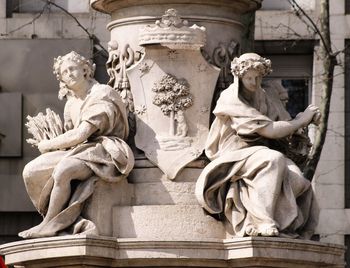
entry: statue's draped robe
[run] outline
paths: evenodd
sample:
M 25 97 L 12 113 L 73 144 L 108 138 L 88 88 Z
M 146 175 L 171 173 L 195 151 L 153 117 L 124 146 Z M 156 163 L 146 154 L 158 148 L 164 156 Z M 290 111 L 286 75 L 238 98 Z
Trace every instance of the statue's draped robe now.
M 204 169 L 197 182 L 196 189 L 196 196 L 203 208 L 212 214 L 223 214 L 231 232 L 236 236 L 244 236 L 247 226 L 261 224 L 276 225 L 280 232 L 287 236 L 297 236 L 310 237 L 315 221 L 310 215 L 312 200 L 312 190 L 309 182 L 302 175 L 299 168 L 289 159 L 280 153 L 270 148 L 270 140 L 262 137 L 257 133 L 258 129 L 265 127 L 272 121 L 291 119 L 279 99 L 273 92 L 268 93 L 261 89 L 256 92 L 255 99 L 251 100 L 252 104 L 237 95 L 239 87 L 237 81 L 227 89 L 223 91 L 214 110 L 216 117 L 211 127 L 205 150 L 206 154 L 211 161 Z M 277 156 L 282 160 L 283 165 L 269 166 L 272 155 Z
M 127 137 L 129 132 L 126 112 L 125 107 L 118 94 L 110 87 L 105 85 L 95 84 L 84 101 L 80 111 L 79 117 L 76 122 L 72 122 L 76 129 L 84 120 L 95 126 L 97 131 L 85 142 L 65 151 L 57 151 L 44 154 L 40 157 L 49 157 L 53 154 L 61 154 L 61 159 L 66 158 L 72 158 L 81 160 L 93 171 L 94 175 L 86 180 L 77 182 L 77 186 L 73 190 L 72 195 L 67 206 L 41 229 L 42 232 L 48 231 L 57 233 L 63 230 L 66 232 L 74 233 L 91 232 L 97 234 L 98 232 L 93 223 L 80 217 L 84 203 L 93 193 L 95 182 L 100 179 L 110 182 L 118 182 L 126 177 L 130 172 L 134 164 L 134 157 L 132 152 L 128 145 L 124 141 Z M 55 165 L 51 166 L 46 166 L 42 168 L 52 172 L 46 176 L 36 177 L 34 183 L 28 184 L 27 189 L 29 195 L 36 208 L 42 215 L 46 214 L 53 185 L 52 173 L 55 172 Z M 68 231 L 67 227 L 71 227 Z

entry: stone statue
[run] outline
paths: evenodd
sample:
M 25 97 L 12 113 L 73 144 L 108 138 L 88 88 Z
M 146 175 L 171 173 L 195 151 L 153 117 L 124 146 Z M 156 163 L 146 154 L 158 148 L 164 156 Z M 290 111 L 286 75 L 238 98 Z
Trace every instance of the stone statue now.
M 56 132 L 57 136 L 43 135 L 48 132 L 46 128 L 59 129 L 57 117 L 55 122 L 47 119 L 55 117 L 49 110 L 47 116 L 41 115 L 41 122 L 46 130 L 37 133 L 31 141 L 32 145 L 36 143 L 41 155 L 26 165 L 23 172 L 24 181 L 28 193 L 35 207 L 44 218 L 40 224 L 19 234 L 23 238 L 45 237 L 59 235 L 61 231 L 71 233 L 98 233 L 93 223 L 80 217 L 84 202 L 93 194 L 95 180 L 101 179 L 110 182 L 118 182 L 125 178 L 133 168 L 134 162 L 134 157 L 131 150 L 124 140 L 128 137 L 128 127 L 126 110 L 118 93 L 109 86 L 100 84 L 92 78 L 95 66 L 87 59 L 73 51 L 66 55 L 56 58 L 54 64 L 54 73 L 60 82 L 60 97 L 67 97 L 64 113 L 64 129 L 61 134 Z M 27 123 L 33 126 L 33 121 Z M 38 139 L 40 133 L 42 140 Z
M 310 105 L 292 121 L 279 95 L 261 89 L 261 79 L 271 71 L 271 61 L 253 53 L 247 53 L 232 61 L 232 72 L 234 76 L 234 83 L 222 92 L 213 113 L 216 117 L 211 127 L 205 150 L 206 154 L 211 161 L 202 172 L 197 182 L 196 189 L 196 196 L 203 208 L 211 214 L 215 214 L 220 218 L 223 214 L 230 233 L 236 236 L 270 236 L 311 237 L 316 219 L 312 215 L 313 196 L 310 182 L 304 178 L 300 169 L 285 153 L 294 145 L 293 139 L 302 135 L 302 130 L 311 123 L 317 123 L 320 116 L 319 110 L 315 105 Z

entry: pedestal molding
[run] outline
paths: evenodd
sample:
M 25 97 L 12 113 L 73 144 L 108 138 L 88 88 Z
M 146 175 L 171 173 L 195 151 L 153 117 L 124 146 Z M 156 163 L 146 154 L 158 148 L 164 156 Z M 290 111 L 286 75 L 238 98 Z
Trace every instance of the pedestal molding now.
M 120 26 L 138 24 L 153 24 L 155 20 L 161 19 L 159 18 L 161 17 L 151 16 L 136 16 L 138 17 L 133 17 L 125 19 L 114 20 L 111 22 L 107 24 L 107 29 L 111 31 L 114 28 Z M 199 23 L 207 22 L 220 24 L 231 25 L 235 25 L 241 27 L 243 30 L 243 24 L 237 20 L 224 18 L 217 17 L 203 16 L 182 16 L 183 19 L 190 20 L 191 22 L 201 24 Z
M 141 158 L 137 158 L 136 157 L 134 169 L 151 168 L 158 168 L 157 166 L 145 157 L 139 157 Z M 201 169 L 205 167 L 208 163 L 208 160 L 206 159 L 201 159 L 201 158 L 193 161 L 188 164 L 187 164 L 185 168 L 192 168 Z
M 110 14 L 120 9 L 132 6 L 142 5 L 163 4 L 169 4 L 169 1 L 165 0 L 160 0 L 156 1 L 152 0 L 137 0 L 133 1 L 119 0 L 90 0 L 90 4 L 92 8 L 98 11 L 105 13 Z M 214 6 L 220 6 L 218 7 L 224 6 L 234 8 L 238 10 L 243 13 L 246 12 L 253 11 L 261 7 L 262 0 L 239 0 L 234 2 L 229 0 L 219 0 L 215 1 L 209 0 L 196 0 L 191 2 L 191 4 L 200 4 Z M 171 4 L 188 4 L 188 0 L 176 0 L 171 2 Z
M 251 237 L 227 239 L 185 240 L 169 241 L 149 239 L 121 239 L 84 235 L 79 235 L 27 240 L 1 245 L 0 250 L 1 254 L 5 255 L 7 264 L 23 265 L 25 267 L 58 267 L 80 267 L 79 264 L 87 264 L 91 267 L 100 267 L 101 263 L 105 267 L 130 267 L 140 265 L 146 267 L 178 266 L 182 265 L 190 267 L 212 267 L 226 267 L 230 265 L 234 267 L 314 267 L 345 267 L 342 258 L 345 247 L 338 245 L 292 239 L 264 237 Z

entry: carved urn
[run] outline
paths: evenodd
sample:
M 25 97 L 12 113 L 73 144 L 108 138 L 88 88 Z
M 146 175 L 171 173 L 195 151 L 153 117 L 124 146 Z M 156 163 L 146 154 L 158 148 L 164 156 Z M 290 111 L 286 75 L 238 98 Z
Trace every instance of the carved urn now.
M 109 59 L 107 63 L 108 72 L 111 78 L 109 84 L 119 91 L 133 117 L 132 123 L 136 125 L 135 141 L 136 147 L 144 152 L 147 159 L 160 168 L 168 178 L 174 179 L 179 171 L 202 154 L 209 125 L 212 100 L 216 100 L 218 94 L 232 82 L 230 71 L 230 62 L 242 50 L 242 36 L 246 28 L 242 15 L 254 11 L 260 7 L 262 0 L 227 0 L 171 1 L 139 0 L 135 1 L 117 0 L 91 0 L 91 5 L 94 9 L 111 15 L 111 21 L 107 26 L 111 33 L 111 40 L 109 44 Z M 176 86 L 169 90 L 162 89 L 158 86 L 167 82 Z M 186 96 L 174 96 L 186 92 Z M 176 88 L 183 88 L 175 94 Z

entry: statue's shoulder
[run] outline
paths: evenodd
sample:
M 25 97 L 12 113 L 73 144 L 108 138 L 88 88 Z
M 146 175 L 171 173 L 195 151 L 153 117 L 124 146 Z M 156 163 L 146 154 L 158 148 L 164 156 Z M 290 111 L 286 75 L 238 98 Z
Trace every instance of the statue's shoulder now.
M 224 98 L 229 96 L 233 97 L 234 91 L 234 85 L 232 82 L 232 84 L 221 92 L 220 97 L 220 98 Z
M 228 88 L 225 89 L 221 92 L 216 104 L 216 108 L 217 106 L 226 105 L 232 105 L 232 103 L 234 96 L 234 88 L 232 83 Z
M 112 87 L 108 86 L 110 85 L 95 83 L 91 89 L 90 94 L 95 97 L 95 96 L 99 98 L 109 97 L 118 98 L 119 96 L 119 95 Z
M 96 91 L 101 93 L 104 92 L 106 93 L 114 91 L 113 88 L 106 84 L 95 83 L 92 88 L 91 91 L 92 92 L 96 92 Z

